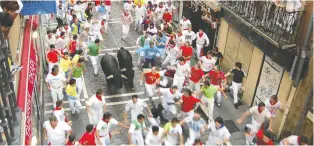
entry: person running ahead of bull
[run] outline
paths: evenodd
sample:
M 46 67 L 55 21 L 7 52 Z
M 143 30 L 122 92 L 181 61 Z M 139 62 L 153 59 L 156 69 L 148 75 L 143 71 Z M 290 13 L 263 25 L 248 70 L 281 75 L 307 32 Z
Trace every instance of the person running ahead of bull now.
M 150 45 L 148 46 L 146 46 L 137 50 L 136 53 L 139 54 L 142 52 L 144 52 L 144 56 L 145 60 L 143 67 L 144 68 L 149 68 L 149 64 L 151 64 L 151 66 L 155 66 L 156 64 L 156 57 L 160 57 L 161 52 L 160 51 L 155 45 L 154 42 L 150 42 Z M 160 54 L 157 54 L 158 53 Z

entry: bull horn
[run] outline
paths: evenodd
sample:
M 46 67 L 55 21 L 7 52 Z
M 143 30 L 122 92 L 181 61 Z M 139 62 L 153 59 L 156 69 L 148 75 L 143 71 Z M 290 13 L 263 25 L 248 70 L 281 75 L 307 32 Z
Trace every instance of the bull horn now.
M 111 75 L 106 78 L 109 79 L 113 78 L 113 75 Z
M 126 68 L 122 68 L 124 69 L 121 69 L 121 71 L 126 71 Z
M 127 77 L 125 75 L 121 75 L 122 78 L 127 79 Z

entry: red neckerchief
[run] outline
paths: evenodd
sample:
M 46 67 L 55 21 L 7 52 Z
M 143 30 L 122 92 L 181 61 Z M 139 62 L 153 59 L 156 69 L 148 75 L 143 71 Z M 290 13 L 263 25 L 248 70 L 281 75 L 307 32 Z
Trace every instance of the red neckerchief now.
M 50 73 L 54 76 L 57 76 L 59 74 L 57 73 L 52 73 L 54 72 Z
M 105 25 L 105 21 L 101 21 L 101 25 L 104 26 Z
M 178 36 L 181 37 L 182 35 L 182 33 L 178 33 Z
M 110 121 L 108 121 L 104 119 L 101 120 L 106 123 L 108 125 Z M 109 131 L 109 134 L 110 140 L 112 136 L 110 132 Z
M 124 13 L 124 16 L 128 16 L 128 14 L 126 13 Z
M 297 140 L 299 145 L 301 145 L 301 138 L 302 137 L 298 136 L 298 140 Z
M 56 107 L 54 110 L 55 111 L 63 109 L 60 107 Z
M 204 33 L 199 33 L 199 37 L 201 38 L 202 37 Z
M 182 64 L 178 63 L 182 66 L 185 65 L 186 61 L 184 61 L 184 64 Z
M 208 59 L 212 59 L 210 58 L 206 55 L 207 60 Z
M 81 67 L 82 65 L 81 64 L 77 64 L 77 67 Z
M 175 48 L 175 45 L 171 45 L 170 47 L 173 48 Z
M 259 106 L 258 108 L 258 112 L 261 113 L 263 112 Z
M 96 98 L 101 101 L 102 101 L 102 96 L 100 95 L 96 95 Z
M 203 145 L 201 141 L 199 145 L 202 145 Z M 195 146 L 199 146 L 195 144 L 194 144 L 192 145 Z
M 160 6 L 159 4 L 159 8 L 163 8 L 163 5 Z
M 186 18 L 187 19 L 182 19 L 185 21 L 189 20 Z
M 48 35 L 49 40 L 52 36 L 53 35 L 50 36 Z
M 68 27 L 64 27 L 65 30 L 68 30 Z
M 269 102 L 271 105 L 275 105 L 277 102 L 278 101 L 274 102 L 270 102 L 270 101 Z
M 170 87 L 170 93 L 174 95 L 174 93 L 172 89 Z

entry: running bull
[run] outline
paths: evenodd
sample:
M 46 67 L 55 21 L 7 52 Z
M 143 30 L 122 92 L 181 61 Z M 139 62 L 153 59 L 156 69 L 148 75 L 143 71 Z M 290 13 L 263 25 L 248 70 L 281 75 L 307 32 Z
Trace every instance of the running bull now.
M 132 61 L 132 57 L 129 51 L 121 47 L 117 54 L 117 56 L 118 60 L 122 75 L 126 77 L 125 80 L 128 84 L 131 89 L 134 90 L 134 86 L 133 82 L 134 76 L 134 67 Z
M 115 57 L 106 53 L 102 58 L 101 61 L 101 66 L 106 78 L 107 85 L 109 88 L 111 92 L 117 92 L 118 89 L 122 88 L 122 84 L 123 82 L 122 78 L 127 78 L 123 75 L 122 75 L 120 70 L 119 69 L 118 63 Z

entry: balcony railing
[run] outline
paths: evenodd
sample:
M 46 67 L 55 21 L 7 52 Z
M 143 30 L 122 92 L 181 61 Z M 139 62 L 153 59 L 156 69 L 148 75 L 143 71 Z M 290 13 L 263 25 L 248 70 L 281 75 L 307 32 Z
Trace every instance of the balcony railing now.
M 283 48 L 283 46 L 290 46 L 296 43 L 296 39 L 299 25 L 301 20 L 302 11 L 287 12 L 286 8 L 281 6 L 276 5 L 274 2 L 270 1 L 221 1 L 220 3 L 222 8 L 228 10 L 237 15 L 251 25 L 271 39 L 271 41 L 276 41 L 277 45 Z M 229 16 L 224 16 L 227 17 Z M 290 47 L 285 47 L 288 48 Z

